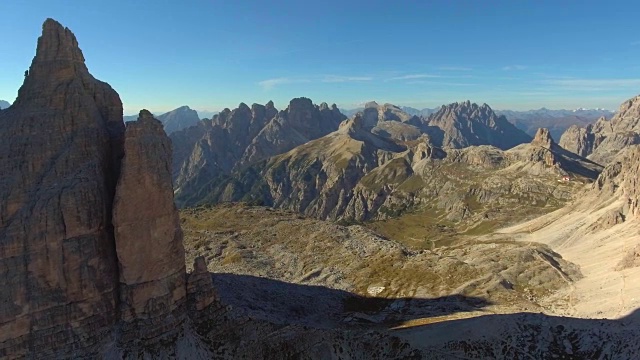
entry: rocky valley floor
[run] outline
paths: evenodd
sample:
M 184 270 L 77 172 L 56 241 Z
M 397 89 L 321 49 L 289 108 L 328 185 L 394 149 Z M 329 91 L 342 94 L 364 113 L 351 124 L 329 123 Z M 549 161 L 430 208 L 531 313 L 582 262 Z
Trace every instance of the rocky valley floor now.
M 636 350 L 623 340 L 639 332 L 634 315 L 628 311 L 611 312 L 601 305 L 611 300 L 613 287 L 599 292 L 593 287 L 580 290 L 594 271 L 571 252 L 566 260 L 547 245 L 531 240 L 535 230 L 517 227 L 479 236 L 459 236 L 455 242 L 426 249 L 395 241 L 360 225 L 343 226 L 281 210 L 237 204 L 224 204 L 212 207 L 181 210 L 181 224 L 184 231 L 187 265 L 200 255 L 205 257 L 220 301 L 252 319 L 308 328 L 345 332 L 351 334 L 378 332 L 397 339 L 402 345 L 399 357 L 440 358 L 531 358 L 539 358 L 552 354 L 573 354 L 581 358 L 608 358 L 607 354 L 632 354 Z M 615 340 L 609 348 L 597 350 L 600 343 Z M 577 310 L 586 308 L 601 309 L 590 313 Z M 303 336 L 306 331 L 296 330 L 297 337 Z M 603 285 L 607 279 L 596 273 Z M 612 320 L 592 320 L 588 318 L 608 318 Z M 627 311 L 635 303 L 628 301 Z M 590 299 L 583 298 L 586 293 L 592 294 Z M 607 286 L 617 287 L 615 281 Z

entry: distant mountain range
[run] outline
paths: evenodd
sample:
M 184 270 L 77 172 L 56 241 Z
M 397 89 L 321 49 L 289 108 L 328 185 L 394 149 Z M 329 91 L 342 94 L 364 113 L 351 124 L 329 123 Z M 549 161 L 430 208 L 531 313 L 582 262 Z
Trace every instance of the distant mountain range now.
M 567 109 L 555 110 L 540 108 L 542 109 L 523 111 L 501 110 L 496 110 L 497 114 L 503 115 L 512 123 L 530 135 L 534 135 L 538 128 L 544 127 L 549 129 L 551 136 L 555 139 L 559 139 L 566 130 L 573 125 L 585 126 L 592 123 L 601 117 L 610 118 L 614 115 L 614 111 L 599 108 L 595 109 L 589 109 L 581 108 L 573 110 L 565 110 Z
M 4 109 L 9 107 L 11 104 L 9 102 L 2 100 L 0 100 L 0 109 Z
M 582 126 L 576 125 L 572 125 L 563 135 L 560 139 L 559 143 L 563 148 L 590 159 L 601 164 L 608 164 L 625 148 L 640 144 L 640 123 L 638 120 L 640 117 L 640 96 L 636 96 L 621 104 L 620 108 L 611 119 L 600 118 L 594 123 L 590 123 Z
M 410 115 L 415 116 L 427 116 L 432 114 L 436 112 L 441 107 L 434 108 L 430 108 L 418 109 L 406 106 L 399 106 L 398 108 L 404 112 Z M 361 108 L 349 109 L 339 109 L 346 117 L 351 117 L 357 113 L 363 111 L 366 107 L 359 107 Z
M 370 102 L 349 121 L 335 106 L 330 107 L 325 103 L 316 106 L 307 98 L 293 99 L 286 110 L 278 112 L 271 102 L 264 106 L 255 104 L 250 108 L 244 104 L 231 111 L 226 109 L 211 120 L 171 134 L 174 147 L 173 170 L 177 204 L 184 206 L 231 201 L 248 201 L 291 208 L 320 218 L 364 220 L 375 217 L 380 203 L 376 202 L 378 192 L 357 195 L 354 186 L 369 172 L 398 157 L 409 156 L 408 162 L 398 160 L 393 163 L 402 168 L 396 169 L 393 164 L 380 169 L 379 182 L 384 183 L 383 179 L 401 177 L 406 180 L 411 173 L 412 151 L 416 153 L 416 157 L 438 156 L 445 151 L 477 145 L 493 145 L 501 151 L 532 141 L 530 137 L 501 116 L 495 114 L 488 105 L 467 102 L 449 104 L 428 116 L 411 115 L 396 105 Z M 369 203 L 362 209 L 361 197 L 377 204 Z M 459 155 L 474 160 L 476 153 Z
M 586 126 L 603 117 L 609 119 L 616 113 L 611 110 L 599 108 L 592 109 L 580 108 L 572 110 L 564 109 L 555 110 L 544 108 L 532 110 L 523 111 L 505 110 L 495 110 L 495 115 L 502 115 L 510 122 L 530 136 L 534 136 L 538 128 L 548 128 L 552 137 L 557 140 L 571 125 Z M 183 106 L 156 117 L 165 124 L 165 131 L 169 134 L 194 125 L 201 119 L 210 119 L 219 113 L 211 111 L 195 111 L 187 106 Z M 393 106 L 398 110 L 410 116 L 425 118 L 439 111 L 442 107 L 428 108 L 419 109 L 407 106 Z M 338 109 L 341 113 L 350 118 L 356 114 L 365 110 L 366 106 L 352 109 Z M 138 114 L 123 117 L 125 121 L 136 121 Z M 0 101 L 0 109 L 8 107 L 9 103 L 5 101 Z
M 610 110 L 599 108 L 592 109 L 580 108 L 572 110 L 563 109 L 555 110 L 544 108 L 524 111 L 504 110 L 495 110 L 496 115 L 504 115 L 508 121 L 531 136 L 535 135 L 538 128 L 548 128 L 552 137 L 557 140 L 570 126 L 574 125 L 585 126 L 592 123 L 601 117 L 611 118 L 615 112 Z M 407 114 L 422 117 L 426 117 L 438 111 L 442 107 L 418 109 L 406 106 L 397 107 Z M 362 107 L 353 109 L 341 109 L 340 111 L 348 117 L 353 117 L 357 112 L 361 112 L 366 108 Z
M 168 134 L 196 125 L 200 121 L 200 117 L 198 113 L 187 106 L 181 106 L 181 107 L 155 117 L 163 123 L 165 131 Z M 138 115 L 123 116 L 124 121 L 135 121 L 138 117 Z

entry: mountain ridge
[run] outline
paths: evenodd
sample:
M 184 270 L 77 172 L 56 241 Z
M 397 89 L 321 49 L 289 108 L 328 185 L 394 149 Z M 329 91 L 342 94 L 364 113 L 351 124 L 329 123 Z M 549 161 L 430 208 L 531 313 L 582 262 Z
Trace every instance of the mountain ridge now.
M 600 117 L 597 121 L 584 127 L 576 126 L 571 127 L 561 136 L 559 144 L 570 151 L 584 155 L 593 160 L 604 165 L 608 164 L 623 149 L 631 145 L 640 144 L 640 96 L 636 96 L 623 102 L 618 110 L 612 118 L 608 120 L 604 117 Z

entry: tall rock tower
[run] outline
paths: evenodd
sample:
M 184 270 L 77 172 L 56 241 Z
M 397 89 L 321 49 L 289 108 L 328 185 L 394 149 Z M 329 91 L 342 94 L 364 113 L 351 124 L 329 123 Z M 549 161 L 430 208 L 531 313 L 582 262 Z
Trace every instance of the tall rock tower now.
M 3 281 L 0 296 L 0 357 L 70 358 L 99 356 L 111 344 L 148 346 L 175 334 L 186 317 L 184 248 L 171 185 L 171 144 L 160 123 L 146 111 L 141 112 L 140 119 L 124 127 L 120 96 L 107 84 L 97 80 L 89 73 L 74 34 L 49 18 L 44 24 L 34 59 L 13 106 L 0 112 L 0 277 Z

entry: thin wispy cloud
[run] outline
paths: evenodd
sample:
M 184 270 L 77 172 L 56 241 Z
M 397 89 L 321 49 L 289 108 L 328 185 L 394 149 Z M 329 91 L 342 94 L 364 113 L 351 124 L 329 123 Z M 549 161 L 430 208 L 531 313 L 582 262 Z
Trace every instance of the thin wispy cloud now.
M 474 68 L 466 67 L 449 66 L 445 66 L 443 67 L 439 67 L 438 70 L 447 71 L 472 71 L 473 69 Z
M 321 81 L 327 83 L 333 83 L 352 82 L 356 82 L 369 81 L 373 80 L 373 77 L 365 76 L 342 76 L 332 75 L 328 75 L 323 77 Z
M 443 86 L 475 86 L 479 84 L 471 83 L 463 83 L 451 82 L 431 81 L 418 80 L 414 81 L 410 81 L 405 84 L 427 84 Z
M 301 83 L 321 82 L 324 83 L 334 83 L 357 82 L 370 81 L 374 79 L 373 77 L 365 76 L 352 76 L 330 75 L 316 75 L 318 76 L 298 77 L 282 77 L 269 79 L 258 82 L 258 85 L 264 89 L 262 90 L 271 90 L 279 86 L 288 84 Z
M 276 87 L 281 85 L 294 83 L 296 82 L 300 82 L 300 79 L 289 78 L 285 77 L 280 77 L 282 78 L 277 78 L 269 79 L 258 82 L 259 85 L 265 90 L 270 90 Z
M 426 78 L 439 78 L 443 77 L 441 75 L 425 74 L 407 74 L 407 75 L 392 77 L 386 80 L 389 80 L 387 81 L 404 80 L 424 79 Z
M 502 69 L 502 70 L 507 71 L 519 70 L 523 70 L 527 69 L 527 66 L 521 65 L 511 65 L 507 66 L 504 66 Z

